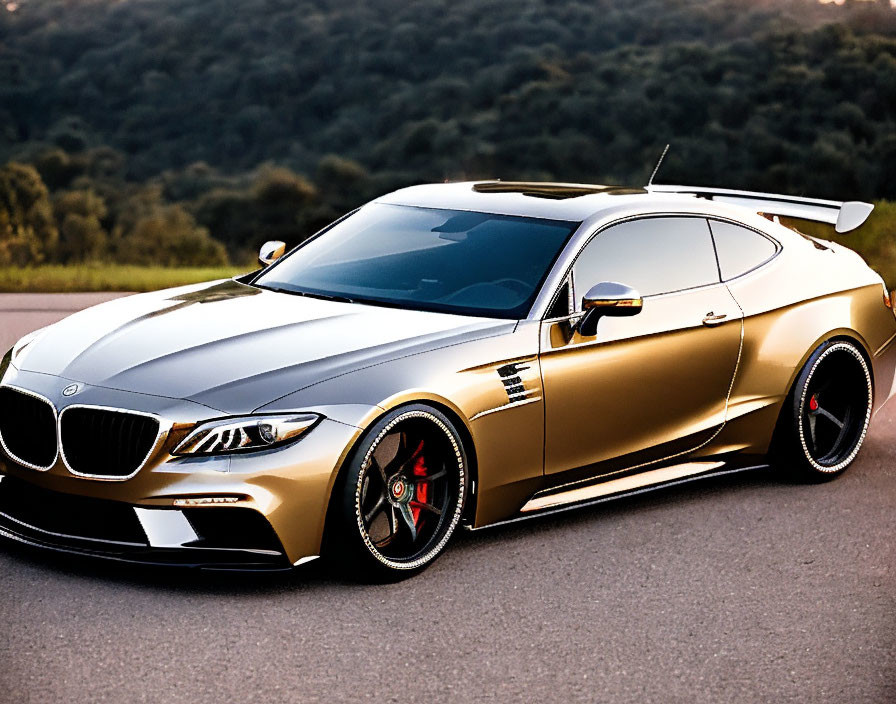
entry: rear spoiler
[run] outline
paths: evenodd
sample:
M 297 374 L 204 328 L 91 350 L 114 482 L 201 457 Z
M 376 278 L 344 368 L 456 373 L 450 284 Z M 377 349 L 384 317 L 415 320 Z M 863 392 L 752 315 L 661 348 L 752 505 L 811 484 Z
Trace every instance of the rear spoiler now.
M 744 207 L 758 213 L 819 222 L 834 225 L 837 233 L 845 233 L 856 229 L 865 223 L 874 208 L 874 204 L 857 201 L 842 202 L 782 195 L 722 189 L 668 185 L 650 185 L 648 191 L 656 193 L 687 194 L 723 203 Z

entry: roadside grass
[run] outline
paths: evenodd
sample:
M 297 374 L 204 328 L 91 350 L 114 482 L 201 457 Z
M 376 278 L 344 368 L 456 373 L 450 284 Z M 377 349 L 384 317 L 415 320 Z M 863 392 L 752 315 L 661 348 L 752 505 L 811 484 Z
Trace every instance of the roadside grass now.
M 123 291 L 144 292 L 235 276 L 250 271 L 248 267 L 175 268 L 106 264 L 88 264 L 84 265 L 44 265 L 32 267 L 0 267 L 0 292 L 12 292 L 19 293 L 32 292 L 51 293 Z

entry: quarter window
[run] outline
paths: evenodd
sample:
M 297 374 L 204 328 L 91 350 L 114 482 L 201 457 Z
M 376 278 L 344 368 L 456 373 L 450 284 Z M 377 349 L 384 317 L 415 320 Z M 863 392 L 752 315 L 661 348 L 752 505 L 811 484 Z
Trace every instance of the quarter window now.
M 579 299 L 595 284 L 606 281 L 618 282 L 635 288 L 644 296 L 656 295 L 720 282 L 719 273 L 708 223 L 705 219 L 694 217 L 657 217 L 630 221 L 612 226 L 599 233 L 582 251 L 574 267 L 575 292 Z
M 748 228 L 726 222 L 711 220 L 710 224 L 718 257 L 720 270 L 723 280 L 728 280 L 741 275 L 761 265 L 773 257 L 778 249 L 772 240 Z
M 570 309 L 570 283 L 568 279 L 563 284 L 558 292 L 553 304 L 546 314 L 547 319 L 566 317 L 572 312 Z

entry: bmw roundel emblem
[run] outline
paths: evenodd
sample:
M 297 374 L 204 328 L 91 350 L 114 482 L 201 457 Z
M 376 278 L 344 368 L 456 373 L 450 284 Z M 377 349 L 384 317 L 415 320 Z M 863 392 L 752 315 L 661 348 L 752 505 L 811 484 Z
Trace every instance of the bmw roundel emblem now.
M 68 386 L 63 389 L 62 394 L 63 396 L 68 397 L 75 395 L 81 388 L 79 384 L 75 383 Z

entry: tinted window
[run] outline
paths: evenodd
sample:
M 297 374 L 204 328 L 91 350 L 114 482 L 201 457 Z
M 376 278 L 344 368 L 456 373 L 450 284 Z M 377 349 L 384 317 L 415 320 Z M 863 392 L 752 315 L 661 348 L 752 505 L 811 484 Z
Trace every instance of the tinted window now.
M 398 305 L 409 308 L 508 318 L 525 318 L 551 265 L 579 223 L 468 212 L 371 203 L 298 249 L 256 278 L 255 285 L 291 292 L 352 299 L 356 301 Z
M 777 252 L 777 247 L 771 240 L 752 230 L 726 222 L 716 221 L 710 221 L 711 227 L 716 247 L 722 278 L 726 280 L 736 277 L 759 266 L 770 259 Z
M 648 218 L 631 221 L 610 227 L 597 235 L 582 252 L 575 265 L 574 272 L 576 295 L 578 300 L 595 284 L 605 281 L 619 282 L 633 287 L 645 296 L 681 290 L 719 282 L 719 274 L 707 220 L 700 218 L 672 218 Z

